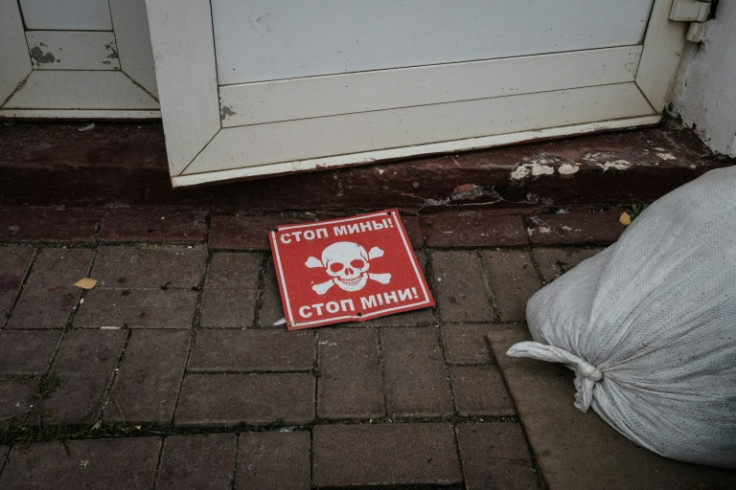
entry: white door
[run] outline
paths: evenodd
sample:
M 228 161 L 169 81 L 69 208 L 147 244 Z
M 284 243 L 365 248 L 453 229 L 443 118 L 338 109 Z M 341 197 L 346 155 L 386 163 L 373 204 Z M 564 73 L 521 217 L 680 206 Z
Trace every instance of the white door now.
M 27 118 L 147 118 L 160 116 L 158 98 L 144 0 L 0 0 L 0 117 Z
M 428 153 L 477 148 L 531 139 L 659 122 L 684 40 L 684 25 L 667 21 L 672 0 L 462 0 L 307 0 L 300 2 L 280 0 L 147 0 L 172 181 L 178 186 L 359 163 Z

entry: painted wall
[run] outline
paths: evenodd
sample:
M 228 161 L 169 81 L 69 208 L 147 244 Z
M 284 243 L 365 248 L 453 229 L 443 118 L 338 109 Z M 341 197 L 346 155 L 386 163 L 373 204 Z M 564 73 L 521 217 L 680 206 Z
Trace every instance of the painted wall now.
M 718 3 L 715 19 L 710 21 L 705 41 L 701 44 L 688 44 L 673 92 L 671 111 L 682 118 L 683 122 L 689 127 L 693 127 L 702 140 L 715 152 L 736 157 L 736 0 L 723 0 Z

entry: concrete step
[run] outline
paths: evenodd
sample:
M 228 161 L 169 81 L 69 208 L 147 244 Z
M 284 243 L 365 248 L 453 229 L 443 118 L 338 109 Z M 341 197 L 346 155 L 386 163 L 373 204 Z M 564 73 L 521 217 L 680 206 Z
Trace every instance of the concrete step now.
M 172 189 L 169 180 L 163 129 L 159 122 L 135 123 L 97 123 L 90 129 L 86 123 L 46 123 L 6 122 L 0 125 L 0 204 L 44 206 L 145 205 L 205 206 L 211 209 L 283 210 L 288 209 L 368 209 L 385 207 L 424 208 L 460 204 L 492 204 L 496 207 L 593 205 L 610 206 L 651 201 L 713 168 L 734 164 L 734 160 L 715 157 L 692 133 L 670 120 L 657 127 L 589 135 L 482 150 L 273 177 L 195 188 Z

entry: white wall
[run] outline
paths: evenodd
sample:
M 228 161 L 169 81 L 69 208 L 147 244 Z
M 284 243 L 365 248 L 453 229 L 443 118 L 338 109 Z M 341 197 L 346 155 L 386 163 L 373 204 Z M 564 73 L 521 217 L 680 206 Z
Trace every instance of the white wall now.
M 706 40 L 700 45 L 688 43 L 673 94 L 672 112 L 680 116 L 688 127 L 695 127 L 695 131 L 714 152 L 736 157 L 736 0 L 721 0 L 717 7 L 716 18 L 709 22 Z

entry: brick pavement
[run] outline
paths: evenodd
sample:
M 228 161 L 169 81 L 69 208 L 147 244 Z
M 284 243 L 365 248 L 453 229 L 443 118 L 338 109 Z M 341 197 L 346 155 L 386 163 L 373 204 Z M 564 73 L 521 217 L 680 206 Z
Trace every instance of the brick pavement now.
M 250 216 L 245 213 L 151 208 L 141 209 L 3 209 L 0 222 L 0 488 L 325 488 L 399 486 L 430 488 L 544 488 L 552 482 L 542 473 L 516 398 L 511 397 L 508 375 L 490 350 L 486 335 L 524 334 L 524 304 L 532 293 L 621 234 L 616 212 L 573 211 L 563 214 L 531 209 L 447 208 L 403 215 L 437 302 L 437 307 L 369 321 L 290 333 L 272 324 L 282 315 L 266 234 L 275 224 L 315 220 L 315 212 Z M 70 285 L 86 275 L 99 280 L 95 289 L 85 290 Z

